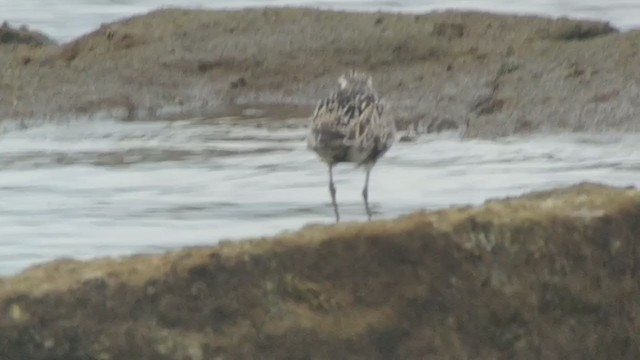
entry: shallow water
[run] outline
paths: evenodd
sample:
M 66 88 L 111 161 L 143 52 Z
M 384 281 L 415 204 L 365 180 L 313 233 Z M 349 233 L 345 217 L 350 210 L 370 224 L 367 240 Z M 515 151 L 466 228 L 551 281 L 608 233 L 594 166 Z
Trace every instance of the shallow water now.
M 82 121 L 40 125 L 19 130 L 5 122 L 0 144 L 0 275 L 12 274 L 30 265 L 62 256 L 81 258 L 158 251 L 184 246 L 212 244 L 220 240 L 273 234 L 286 230 L 295 230 L 308 223 L 332 223 L 333 217 L 327 186 L 327 169 L 306 149 L 304 119 L 277 120 L 253 110 L 253 116 L 159 122 L 126 123 L 108 120 Z M 640 181 L 640 136 L 569 136 L 514 138 L 498 141 L 460 140 L 456 133 L 421 137 L 415 142 L 398 142 L 375 168 L 371 178 L 370 197 L 377 218 L 387 218 L 421 209 L 432 209 L 461 204 L 477 204 L 487 199 L 586 181 L 595 181 L 618 185 L 638 185 Z M 344 221 L 364 221 L 365 215 L 360 196 L 364 173 L 344 164 L 335 170 L 339 201 Z
M 523 1 L 501 0 L 222 0 L 212 1 L 190 0 L 13 0 L 0 0 L 0 21 L 5 20 L 13 24 L 25 24 L 33 28 L 43 31 L 61 41 L 66 41 L 97 28 L 101 23 L 113 21 L 130 15 L 143 13 L 161 7 L 237 8 L 252 6 L 281 6 L 288 5 L 364 11 L 375 11 L 380 10 L 410 12 L 423 12 L 447 9 L 468 9 L 500 12 L 586 18 L 610 21 L 616 26 L 626 29 L 640 27 L 640 1 L 634 0 L 533 0 Z

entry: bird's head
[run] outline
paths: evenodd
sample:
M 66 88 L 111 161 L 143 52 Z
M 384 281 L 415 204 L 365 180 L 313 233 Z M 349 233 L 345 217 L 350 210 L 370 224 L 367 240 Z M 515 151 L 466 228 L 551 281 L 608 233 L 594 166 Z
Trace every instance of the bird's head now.
M 353 90 L 357 91 L 368 92 L 373 91 L 372 77 L 365 73 L 356 71 L 357 70 L 352 70 L 347 73 L 340 76 L 338 80 L 341 90 Z

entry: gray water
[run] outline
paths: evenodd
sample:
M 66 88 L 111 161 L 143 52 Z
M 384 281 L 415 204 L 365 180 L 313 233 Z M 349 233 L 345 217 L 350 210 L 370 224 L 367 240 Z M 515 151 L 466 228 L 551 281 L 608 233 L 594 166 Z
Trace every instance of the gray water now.
M 305 146 L 305 119 L 275 119 L 254 109 L 251 116 L 159 122 L 127 123 L 109 120 L 85 120 L 13 129 L 6 123 L 0 145 L 0 275 L 15 273 L 30 265 L 62 256 L 80 258 L 154 252 L 185 246 L 212 244 L 220 240 L 267 235 L 299 228 L 309 223 L 333 223 L 333 215 L 327 188 L 327 170 Z M 375 218 L 389 218 L 421 209 L 434 209 L 463 204 L 478 204 L 489 198 L 500 197 L 586 181 L 596 181 L 616 185 L 638 185 L 640 181 L 640 136 L 571 136 L 512 138 L 497 141 L 461 140 L 457 133 L 420 137 L 416 142 L 398 142 L 377 165 L 371 177 L 370 195 Z M 342 216 L 345 221 L 364 221 L 365 214 L 360 195 L 365 175 L 350 165 L 337 167 L 336 179 Z
M 640 1 L 636 0 L 473 0 L 217 0 L 213 1 L 191 0 L 21 0 L 0 0 L 0 21 L 5 20 L 13 24 L 25 24 L 31 27 L 45 32 L 59 41 L 66 41 L 97 28 L 101 23 L 113 21 L 124 17 L 142 13 L 161 7 L 236 8 L 251 6 L 306 6 L 322 8 L 362 11 L 375 11 L 424 12 L 436 10 L 454 9 L 480 10 L 507 13 L 534 14 L 556 17 L 563 16 L 610 21 L 614 25 L 624 29 L 640 27 Z

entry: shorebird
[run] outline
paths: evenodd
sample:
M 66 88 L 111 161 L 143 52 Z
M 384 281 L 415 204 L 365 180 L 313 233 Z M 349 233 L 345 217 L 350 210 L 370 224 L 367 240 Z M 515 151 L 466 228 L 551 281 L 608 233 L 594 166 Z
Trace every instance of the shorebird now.
M 365 182 L 362 194 L 367 215 L 370 221 L 372 215 L 368 201 L 368 186 L 371 171 L 378 159 L 382 157 L 395 141 L 395 122 L 384 111 L 383 104 L 373 87 L 372 80 L 369 75 L 353 70 L 339 77 L 339 88 L 328 97 L 319 102 L 311 119 L 311 126 L 307 138 L 308 148 L 314 151 L 324 163 L 328 164 L 329 180 L 329 189 L 336 220 L 340 222 L 340 217 L 336 197 L 336 190 L 333 179 L 333 168 L 336 164 L 345 162 L 355 163 L 357 167 L 363 167 L 366 172 Z

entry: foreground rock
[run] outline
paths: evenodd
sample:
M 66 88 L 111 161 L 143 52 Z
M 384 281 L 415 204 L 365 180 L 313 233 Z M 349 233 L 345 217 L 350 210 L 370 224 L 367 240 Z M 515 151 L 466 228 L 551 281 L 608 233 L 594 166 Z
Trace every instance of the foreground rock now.
M 422 15 L 362 14 L 289 8 L 285 9 L 253 9 L 236 11 L 164 10 L 106 25 L 69 43 L 41 48 L 0 46 L 0 117 L 45 117 L 104 114 L 130 120 L 155 117 L 170 113 L 206 113 L 232 104 L 279 103 L 310 105 L 329 92 L 339 74 L 350 67 L 372 72 L 379 88 L 393 106 L 400 127 L 411 127 L 423 132 L 463 128 L 467 136 L 498 136 L 537 131 L 638 131 L 640 67 L 640 31 L 621 33 L 604 23 L 471 13 L 447 12 Z
M 185 250 L 161 256 L 147 256 L 88 262 L 62 261 L 29 270 L 24 274 L 0 282 L 0 359 L 327 359 L 332 358 L 399 359 L 635 359 L 640 358 L 640 283 L 640 192 L 586 184 L 509 200 L 489 202 L 481 207 L 412 214 L 394 221 L 312 228 L 271 239 L 227 244 L 211 248 Z

